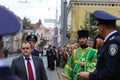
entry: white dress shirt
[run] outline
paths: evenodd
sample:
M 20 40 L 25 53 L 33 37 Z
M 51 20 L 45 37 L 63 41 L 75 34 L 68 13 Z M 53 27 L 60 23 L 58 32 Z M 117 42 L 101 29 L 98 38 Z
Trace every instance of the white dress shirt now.
M 113 31 L 106 36 L 104 40 L 105 43 L 107 39 L 109 39 L 107 38 L 118 31 L 115 30 Z
M 35 66 L 34 66 L 34 63 L 31 54 L 29 58 L 31 59 L 29 60 L 31 64 L 32 70 L 33 71 L 34 80 L 36 80 Z M 23 56 L 24 57 L 25 66 L 27 71 L 27 75 L 28 75 L 27 60 L 25 59 L 25 56 Z M 28 76 L 27 77 L 28 77 Z

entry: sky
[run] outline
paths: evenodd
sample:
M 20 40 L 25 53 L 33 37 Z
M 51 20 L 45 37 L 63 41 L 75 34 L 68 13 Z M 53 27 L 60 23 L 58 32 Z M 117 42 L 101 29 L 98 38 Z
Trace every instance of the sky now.
M 0 5 L 2 5 L 6 7 L 6 8 L 10 8 L 8 9 L 14 12 L 14 13 L 22 19 L 25 17 L 29 19 L 31 22 L 32 23 L 37 23 L 40 18 L 42 22 L 45 27 L 54 27 L 55 24 L 53 23 L 47 23 L 46 24 L 45 19 L 56 19 L 56 9 L 58 10 L 58 14 L 57 12 L 58 17 L 59 17 L 61 13 L 60 11 L 61 9 L 60 10 L 61 6 L 61 0 L 0 0 Z

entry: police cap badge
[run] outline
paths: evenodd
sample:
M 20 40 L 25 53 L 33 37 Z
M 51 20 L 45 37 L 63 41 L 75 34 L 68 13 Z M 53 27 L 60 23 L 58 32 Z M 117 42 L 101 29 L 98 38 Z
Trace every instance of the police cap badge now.
M 32 41 L 37 42 L 37 36 L 35 35 L 29 35 L 26 37 L 26 41 Z

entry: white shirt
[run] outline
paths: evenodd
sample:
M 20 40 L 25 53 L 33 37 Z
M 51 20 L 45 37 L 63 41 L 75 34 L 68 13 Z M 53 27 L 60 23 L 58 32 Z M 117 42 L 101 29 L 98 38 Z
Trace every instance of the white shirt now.
M 29 62 L 30 61 L 33 73 L 34 79 L 35 80 L 36 80 L 36 76 L 34 63 L 31 55 L 30 55 L 29 59 L 30 58 Z M 28 75 L 28 70 L 27 65 L 27 61 L 23 55 L 24 59 L 25 65 L 27 71 L 27 75 Z M 30 78 L 29 77 L 29 76 L 26 77 Z
M 113 34 L 117 32 L 117 30 L 113 31 L 106 36 L 104 40 L 105 43 L 108 38 L 109 37 Z
M 0 60 L 0 67 L 6 66 L 5 65 L 1 59 Z

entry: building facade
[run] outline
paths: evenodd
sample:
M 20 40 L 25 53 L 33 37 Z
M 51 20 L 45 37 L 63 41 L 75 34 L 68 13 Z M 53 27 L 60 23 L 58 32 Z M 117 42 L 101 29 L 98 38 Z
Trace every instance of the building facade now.
M 120 0 L 70 0 L 67 11 L 68 11 L 67 14 L 67 30 L 70 34 L 70 40 L 69 38 L 70 43 L 74 43 L 76 41 L 77 37 L 77 31 L 81 29 L 81 27 L 85 27 L 85 25 L 86 17 L 89 16 L 85 14 L 90 13 L 91 13 L 96 10 L 103 10 L 108 12 L 116 16 L 120 17 Z M 120 25 L 120 21 L 117 21 L 117 25 Z M 87 20 L 88 22 L 89 25 L 89 20 Z M 89 19 L 88 17 L 87 19 Z

